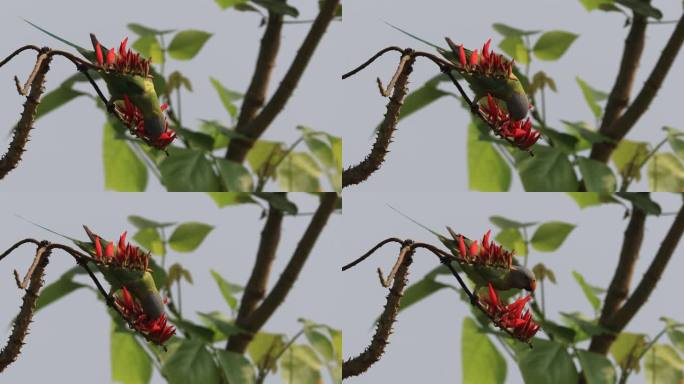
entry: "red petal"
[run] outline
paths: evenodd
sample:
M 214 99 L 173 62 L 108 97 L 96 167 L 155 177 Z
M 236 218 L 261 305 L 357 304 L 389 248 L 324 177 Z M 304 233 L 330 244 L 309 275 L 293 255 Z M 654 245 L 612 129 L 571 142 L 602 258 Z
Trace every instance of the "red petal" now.
M 97 259 L 102 257 L 102 248 L 99 237 L 97 235 L 95 238 L 95 247 Z
M 489 50 L 491 42 L 491 38 L 489 38 L 484 45 L 482 49 L 482 55 L 484 58 L 488 58 L 489 56 Z
M 168 104 L 167 103 L 163 103 L 160 107 L 161 111 L 163 112 L 168 108 Z
M 473 256 L 477 255 L 479 250 L 477 241 L 473 241 L 471 244 L 470 249 L 470 255 Z
M 125 231 L 120 237 L 118 247 L 120 248 L 118 249 L 124 250 L 126 247 L 126 241 L 127 231 Z
M 114 48 L 112 48 L 108 51 L 107 56 L 107 64 L 113 64 L 115 60 L 115 52 Z
M 485 248 L 489 248 L 489 239 L 491 234 L 491 230 L 492 229 L 488 230 L 486 234 L 484 235 L 482 243 Z
M 459 47 L 459 60 L 462 66 L 465 67 L 466 65 L 466 58 L 465 51 L 462 44 Z
M 104 61 L 103 60 L 103 55 L 101 46 L 99 42 L 97 42 L 96 45 L 96 50 L 97 62 L 101 65 L 103 65 Z
M 470 65 L 473 66 L 477 65 L 479 56 L 478 54 L 478 50 L 477 49 L 473 51 L 470 56 Z
M 488 282 L 488 285 L 490 300 L 494 306 L 498 306 L 498 298 L 494 289 L 491 283 L 492 282 Z
M 458 240 L 459 246 L 459 250 L 463 258 L 464 257 L 465 259 L 466 255 L 466 247 L 465 245 L 463 236 L 461 235 Z
M 122 57 L 126 57 L 126 46 L 128 41 L 128 37 L 126 37 L 121 43 L 119 49 L 119 53 Z
M 108 258 L 112 258 L 114 255 L 114 244 L 113 242 L 109 242 L 106 247 L 105 250 L 105 257 Z

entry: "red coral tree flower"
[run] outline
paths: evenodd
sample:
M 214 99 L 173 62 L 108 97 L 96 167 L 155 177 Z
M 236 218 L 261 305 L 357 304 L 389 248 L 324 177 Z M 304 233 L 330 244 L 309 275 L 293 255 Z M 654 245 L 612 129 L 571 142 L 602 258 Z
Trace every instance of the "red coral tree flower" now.
M 500 300 L 497 295 L 491 283 L 488 283 L 489 297 L 481 297 L 480 301 L 484 309 L 495 324 L 500 328 L 509 330 L 517 339 L 524 342 L 528 342 L 536 334 L 541 326 L 533 320 L 530 310 L 528 309 L 523 313 L 526 303 L 530 301 L 532 295 L 528 295 L 517 300 L 512 303 L 507 305 Z
M 480 109 L 484 116 L 486 121 L 492 126 L 497 134 L 521 149 L 526 150 L 533 146 L 538 140 L 541 135 L 540 131 L 533 130 L 531 121 L 529 117 L 524 120 L 511 120 L 509 113 L 500 107 L 491 94 L 487 94 L 487 104 L 484 106 L 480 105 Z
M 509 251 L 490 240 L 491 230 L 488 230 L 482 238 L 481 246 L 478 245 L 478 241 L 473 241 L 467 253 L 464 238 L 461 234 L 457 236 L 457 241 L 462 262 L 498 267 L 511 268 L 514 251 Z
M 175 334 L 176 330 L 173 326 L 168 324 L 166 314 L 161 315 L 155 319 L 150 319 L 143 309 L 141 305 L 133 295 L 123 286 L 121 295 L 115 299 L 115 303 L 124 317 L 134 329 L 142 334 L 149 340 L 159 345 L 162 345 Z
M 103 49 L 98 41 L 96 44 L 95 49 L 97 62 L 100 67 L 105 70 L 109 70 L 127 74 L 139 75 L 146 77 L 150 75 L 151 59 L 147 59 L 141 58 L 140 54 L 134 52 L 127 48 L 128 38 L 126 37 L 121 43 L 117 52 L 114 48 L 109 49 L 106 54 L 106 61 L 103 53 Z
M 118 244 L 115 249 L 114 242 L 109 242 L 103 251 L 102 245 L 99 237 L 95 235 L 95 260 L 107 265 L 118 268 L 131 269 L 136 269 L 146 271 L 148 267 L 150 253 L 142 250 L 136 246 L 126 242 L 127 233 L 125 230 L 119 239 Z
M 491 38 L 486 41 L 480 54 L 477 49 L 471 52 L 469 58 L 462 44 L 456 45 L 448 36 L 446 40 L 453 52 L 458 52 L 458 64 L 460 64 L 461 69 L 472 73 L 476 73 L 480 75 L 492 77 L 502 77 L 507 78 L 511 76 L 514 64 L 514 62 L 506 59 L 503 55 L 494 53 L 490 48 L 491 42 Z
M 168 121 L 164 118 L 162 133 L 157 137 L 153 137 L 145 128 L 144 117 L 141 110 L 136 105 L 132 103 L 128 96 L 124 95 L 124 101 L 123 105 L 116 105 L 116 109 L 122 121 L 129 129 L 132 134 L 144 141 L 151 146 L 163 151 L 167 146 L 171 144 L 176 137 L 176 132 L 168 127 Z M 160 106 L 161 112 L 164 112 L 169 106 L 165 103 Z

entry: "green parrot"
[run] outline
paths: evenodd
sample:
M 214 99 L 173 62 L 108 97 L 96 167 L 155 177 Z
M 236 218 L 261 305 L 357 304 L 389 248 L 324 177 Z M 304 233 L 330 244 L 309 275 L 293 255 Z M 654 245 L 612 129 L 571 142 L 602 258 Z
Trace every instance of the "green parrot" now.
M 54 234 L 69 240 L 73 242 L 76 246 L 90 256 L 88 260 L 99 270 L 110 285 L 110 294 L 116 293 L 124 287 L 137 299 L 146 315 L 151 319 L 156 319 L 165 313 L 163 300 L 161 298 L 150 270 L 146 269 L 132 268 L 119 268 L 108 265 L 98 260 L 93 256 L 97 254 L 97 237 L 99 240 L 101 249 L 106 249 L 111 243 L 94 234 L 85 224 L 84 228 L 89 238 L 87 242 L 70 237 L 57 232 L 19 216 L 30 223 Z M 111 244 L 111 248 L 116 248 L 115 244 Z
M 473 292 L 476 296 L 480 288 L 486 287 L 490 281 L 496 290 L 503 291 L 511 289 L 522 289 L 532 292 L 536 289 L 536 279 L 533 273 L 528 269 L 522 266 L 505 263 L 495 263 L 487 265 L 475 262 L 471 262 L 473 253 L 477 254 L 479 247 L 476 241 L 471 240 L 457 233 L 447 226 L 451 238 L 444 236 L 420 223 L 394 208 L 390 207 L 401 215 L 435 235 L 450 251 L 454 257 L 452 262 L 456 263 L 459 268 L 464 272 L 475 285 Z M 483 242 L 488 243 L 490 231 L 484 237 Z M 459 244 L 462 238 L 463 245 Z
M 118 103 L 122 111 L 127 111 L 128 121 L 125 121 L 131 130 L 151 145 L 159 149 L 163 149 L 171 143 L 175 137 L 175 132 L 169 128 L 163 112 L 166 107 L 160 104 L 153 82 L 153 78 L 150 74 L 151 68 L 150 59 L 144 59 L 126 48 L 127 38 L 121 43 L 118 52 L 114 49 L 108 49 L 101 45 L 94 34 L 90 34 L 93 50 L 87 50 L 36 25 L 25 19 L 29 24 L 52 37 L 74 48 L 94 65 L 98 67 L 97 72 L 105 82 L 110 94 L 109 104 Z
M 530 104 L 525 91 L 520 81 L 513 72 L 513 62 L 509 61 L 502 56 L 489 51 L 491 39 L 486 42 L 480 55 L 477 50 L 472 51 L 456 45 L 449 38 L 445 38 L 450 50 L 442 48 L 391 24 L 386 23 L 391 27 L 434 48 L 453 65 L 453 70 L 466 80 L 475 94 L 475 100 L 478 101 L 484 98 L 489 94 L 505 103 L 512 120 L 521 120 L 526 117 L 530 108 Z

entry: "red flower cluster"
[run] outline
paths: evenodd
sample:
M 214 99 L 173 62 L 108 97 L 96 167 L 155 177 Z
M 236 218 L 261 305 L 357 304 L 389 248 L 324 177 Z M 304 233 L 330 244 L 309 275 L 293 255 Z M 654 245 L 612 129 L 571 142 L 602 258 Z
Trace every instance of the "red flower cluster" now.
M 120 238 L 115 252 L 114 242 L 109 242 L 103 251 L 99 236 L 95 236 L 95 259 L 100 262 L 119 268 L 132 269 L 138 269 L 144 271 L 148 268 L 149 257 L 150 253 L 145 253 L 138 247 L 126 242 L 127 231 L 120 236 Z
M 167 318 L 165 313 L 155 319 L 149 319 L 143 310 L 141 305 L 125 287 L 123 287 L 121 296 L 115 299 L 115 303 L 118 307 L 125 318 L 132 326 L 135 330 L 143 334 L 150 340 L 159 345 L 163 345 L 169 338 L 175 334 L 175 328 L 167 323 Z
M 135 74 L 146 77 L 149 76 L 151 59 L 142 59 L 139 53 L 135 53 L 126 47 L 129 38 L 125 38 L 121 43 L 117 54 L 114 48 L 109 49 L 106 54 L 106 59 L 104 56 L 103 49 L 98 41 L 96 44 L 95 49 L 98 64 L 105 69 L 125 73 Z
M 503 267 L 510 269 L 514 252 L 503 249 L 502 245 L 497 245 L 492 241 L 490 241 L 491 230 L 487 231 L 482 240 L 482 247 L 480 248 L 477 240 L 473 241 L 467 251 L 463 235 L 458 235 L 450 229 L 449 230 L 456 241 L 457 241 L 460 253 L 462 257 L 462 261 L 467 263 L 480 264 L 492 266 Z
M 533 319 L 529 309 L 522 313 L 526 303 L 531 299 L 530 295 L 519 299 L 512 303 L 507 305 L 501 302 L 491 283 L 488 283 L 489 293 L 489 298 L 480 298 L 485 310 L 499 328 L 510 330 L 517 339 L 524 342 L 528 342 L 536 334 L 540 327 Z
M 453 53 L 457 54 L 459 63 L 464 70 L 472 72 L 478 72 L 482 75 L 489 76 L 501 76 L 507 78 L 511 76 L 514 63 L 508 60 L 502 55 L 498 55 L 490 50 L 491 38 L 487 40 L 483 46 L 481 54 L 479 54 L 477 49 L 471 52 L 468 58 L 466 52 L 462 44 L 457 46 L 450 38 L 445 38 Z
M 141 110 L 129 100 L 128 96 L 124 96 L 124 102 L 123 106 L 117 105 L 116 110 L 124 123 L 132 134 L 144 141 L 151 146 L 163 151 L 176 137 L 176 132 L 168 127 L 168 123 L 165 117 L 163 124 L 163 130 L 158 137 L 153 137 L 145 128 L 144 118 Z M 169 107 L 165 102 L 160 108 L 163 113 Z
M 510 116 L 507 112 L 500 108 L 498 104 L 489 93 L 487 96 L 487 106 L 480 107 L 488 123 L 496 129 L 496 133 L 502 137 L 508 139 L 519 148 L 526 150 L 536 143 L 542 132 L 533 130 L 531 121 L 529 117 L 524 120 L 511 120 Z

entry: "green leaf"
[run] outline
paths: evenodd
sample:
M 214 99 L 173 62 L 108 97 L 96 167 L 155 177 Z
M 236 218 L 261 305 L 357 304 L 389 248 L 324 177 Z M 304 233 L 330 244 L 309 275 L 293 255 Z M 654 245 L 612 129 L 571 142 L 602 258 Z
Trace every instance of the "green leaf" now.
M 548 279 L 551 283 L 556 284 L 556 278 L 554 272 L 542 263 L 538 263 L 531 269 L 535 277 L 539 280 L 543 280 Z
M 510 227 L 504 229 L 496 235 L 495 240 L 497 242 L 506 248 L 515 251 L 516 255 L 523 256 L 527 256 L 527 249 L 522 235 L 517 228 Z
M 249 0 L 215 0 L 215 1 L 219 7 L 223 10 L 237 5 L 244 4 L 248 3 Z
M 684 159 L 684 140 L 681 138 L 684 137 L 684 132 L 674 128 L 670 127 L 665 127 L 663 128 L 667 133 L 667 138 L 669 143 L 671 147 L 675 153 L 680 159 Z
M 162 35 L 170 33 L 175 32 L 175 30 L 159 30 L 152 28 L 136 23 L 127 24 L 128 29 L 132 31 L 140 36 L 149 35 Z
M 518 163 L 518 168 L 522 183 L 526 191 L 574 191 L 578 189 L 579 183 L 572 165 L 569 160 L 567 155 L 558 150 L 542 146 L 535 146 L 535 157 L 527 157 Z
M 255 383 L 255 369 L 243 355 L 229 351 L 217 349 L 216 351 L 218 358 L 219 365 L 222 370 L 223 374 L 230 384 L 251 384 Z
M 120 192 L 140 192 L 146 189 L 148 177 L 146 166 L 138 157 L 129 146 L 126 141 L 117 137 L 117 130 L 113 124 L 121 125 L 118 123 L 113 123 L 111 119 L 104 125 L 103 136 L 103 157 L 104 169 L 105 189 Z M 119 132 L 123 132 L 123 127 L 120 127 Z
M 283 334 L 275 334 L 263 332 L 258 332 L 254 337 L 252 341 L 248 346 L 247 351 L 252 361 L 256 366 L 260 366 L 264 365 L 270 368 L 275 368 L 275 361 L 267 357 L 274 356 L 283 349 L 285 343 Z
M 189 60 L 196 56 L 206 42 L 213 34 L 198 30 L 183 30 L 176 34 L 167 49 L 170 56 L 175 59 L 180 60 Z
M 600 117 L 602 113 L 602 109 L 598 102 L 607 99 L 608 94 L 593 88 L 578 76 L 577 75 L 576 80 L 582 91 L 585 100 L 592 111 L 596 119 Z
M 463 372 L 463 383 L 485 384 L 490 383 L 504 383 L 506 378 L 506 362 L 501 354 L 486 334 L 479 328 L 477 324 L 471 317 L 464 318 L 461 337 L 462 342 L 461 353 Z
M 74 276 L 82 271 L 81 266 L 75 266 L 65 272 L 60 278 L 44 287 L 41 291 L 36 303 L 36 311 L 40 310 L 80 288 L 87 287 L 87 285 L 73 281 Z
M 318 384 L 322 382 L 320 371 L 320 362 L 312 348 L 306 345 L 292 345 L 283 355 L 280 361 L 282 383 L 293 384 Z
M 249 193 L 231 192 L 212 192 L 208 194 L 219 208 L 236 205 L 248 203 L 256 203 Z
M 148 250 L 154 254 L 163 256 L 166 254 L 166 250 L 165 246 L 157 229 L 156 228 L 148 227 L 140 230 L 134 235 L 133 239 L 144 248 Z
M 609 138 L 597 132 L 595 128 L 591 127 L 585 122 L 572 122 L 564 120 L 561 120 L 565 125 L 569 131 L 573 132 L 577 135 L 591 144 L 603 142 L 609 142 L 614 141 Z
M 127 217 L 128 221 L 139 229 L 150 228 L 164 228 L 175 225 L 175 222 L 170 222 L 162 223 L 152 220 L 136 215 L 131 215 Z
M 529 63 L 529 57 L 527 49 L 523 40 L 520 35 L 512 35 L 507 37 L 499 43 L 499 47 L 507 54 L 514 59 L 517 63 L 524 64 Z
M 281 190 L 296 192 L 317 192 L 321 190 L 319 179 L 321 174 L 321 170 L 317 163 L 308 153 L 300 152 L 291 152 L 280 164 L 276 170 L 277 176 Z
M 329 362 L 335 360 L 335 355 L 332 342 L 329 338 L 322 333 L 315 330 L 309 328 L 305 330 L 305 335 L 307 339 L 311 345 L 319 355 L 323 357 L 324 360 Z
M 224 315 L 220 314 L 220 312 L 206 313 L 198 312 L 198 316 L 205 322 L 216 329 L 226 337 L 221 338 L 224 340 L 233 335 L 238 334 L 244 332 L 240 327 L 236 326 L 233 321 L 229 319 Z
M 639 0 L 615 0 L 615 2 L 631 9 L 635 12 L 641 14 L 645 16 L 654 18 L 660 20 L 663 15 L 661 11 L 650 4 Z
M 578 331 L 578 335 L 575 340 L 575 342 L 579 342 L 594 336 L 606 333 L 612 333 L 611 331 L 598 324 L 597 319 L 591 319 L 578 312 L 574 312 L 570 313 L 560 312 L 564 322 Z
M 294 7 L 289 5 L 282 1 L 276 0 L 251 0 L 252 3 L 259 5 L 265 8 L 271 12 L 284 15 L 295 17 L 299 17 L 299 11 Z
M 173 384 L 177 383 L 181 384 L 190 383 L 216 383 L 220 382 L 220 372 L 214 361 L 212 355 L 205 347 L 205 343 L 197 339 L 181 339 L 183 340 L 179 347 L 175 351 L 170 352 L 170 356 L 165 360 L 162 366 L 162 373 L 169 383 Z
M 578 35 L 569 32 L 557 30 L 549 31 L 542 34 L 535 44 L 533 50 L 534 54 L 541 60 L 552 61 L 559 59 L 571 45 L 578 36 Z
M 494 147 L 492 143 L 479 140 L 479 132 L 475 125 L 471 122 L 468 127 L 467 150 L 469 189 L 479 191 L 508 191 L 511 184 L 511 171 L 507 163 Z
M 239 93 L 226 88 L 220 82 L 220 81 L 210 76 L 210 81 L 217 92 L 222 103 L 224 107 L 228 112 L 233 119 L 237 117 L 237 107 L 234 102 L 241 99 L 243 95 Z
M 533 226 L 537 224 L 536 222 L 532 222 L 524 223 L 509 219 L 498 215 L 494 215 L 489 218 L 490 222 L 498 227 L 502 229 L 511 228 L 521 228 Z
M 247 161 L 250 167 L 255 174 L 259 174 L 259 171 L 267 164 L 273 164 L 284 154 L 283 143 L 269 141 L 259 140 L 254 143 L 252 148 L 247 155 Z
M 607 357 L 603 355 L 578 348 L 577 353 L 587 384 L 612 384 L 616 382 L 616 373 L 615 368 Z
M 516 36 L 533 35 L 538 33 L 542 31 L 527 31 L 515 28 L 502 23 L 493 23 L 492 28 L 504 36 Z
M 590 192 L 614 192 L 617 187 L 617 180 L 611 169 L 605 164 L 596 160 L 580 156 L 577 159 L 581 175 L 584 179 L 586 190 Z
M 254 188 L 252 175 L 250 173 L 242 164 L 221 158 L 216 159 L 218 165 L 219 173 L 227 190 L 230 191 L 236 191 L 245 192 L 252 191 Z
M 216 282 L 223 297 L 226 302 L 233 311 L 237 309 L 237 301 L 236 294 L 242 292 L 243 287 L 229 282 L 224 279 L 217 271 L 211 270 L 210 272 L 212 276 Z
M 618 201 L 612 195 L 608 193 L 588 192 L 568 192 L 567 194 L 576 202 L 580 209 L 583 209 L 587 207 L 595 206 L 610 203 L 617 203 Z
M 160 43 L 157 39 L 156 35 L 149 34 L 142 36 L 135 41 L 132 46 L 135 50 L 139 52 L 145 57 L 151 58 L 153 63 L 160 64 L 164 62 L 164 55 L 162 51 Z
M 652 347 L 646 354 L 644 358 L 645 375 L 648 384 L 680 384 L 684 379 L 684 362 L 674 349 L 670 345 L 658 344 Z
M 279 193 L 267 193 L 257 192 L 252 195 L 266 201 L 276 209 L 280 210 L 288 214 L 296 215 L 298 211 L 297 205 L 287 199 L 287 195 Z
M 601 292 L 602 290 L 592 286 L 587 283 L 582 275 L 576 271 L 572 271 L 573 276 L 582 289 L 584 294 L 596 312 L 600 309 L 601 302 L 597 294 Z
M 578 376 L 577 370 L 570 355 L 568 353 L 564 345 L 556 342 L 539 339 L 534 339 L 534 349 L 525 349 L 520 352 L 518 362 L 523 379 L 527 383 L 577 384 Z
M 656 192 L 660 191 L 667 192 L 680 192 L 684 187 L 684 166 L 680 160 L 672 153 L 656 153 L 651 158 L 648 163 L 649 190 Z
M 36 111 L 36 120 L 44 116 L 54 110 L 64 105 L 82 95 L 86 95 L 86 93 L 72 89 L 71 87 L 73 83 L 68 85 L 66 81 L 61 86 L 46 94 L 42 97 Z
M 632 202 L 636 207 L 642 210 L 648 214 L 656 215 L 660 215 L 662 211 L 660 206 L 649 197 L 651 196 L 647 193 L 635 193 L 621 192 L 615 194 L 618 196 Z
M 152 364 L 148 355 L 135 338 L 132 332 L 126 328 L 117 326 L 116 322 L 112 320 L 111 333 L 111 345 L 110 350 L 112 379 L 114 382 L 128 384 L 141 384 L 150 382 L 152 374 Z
M 610 348 L 610 353 L 618 364 L 623 369 L 633 369 L 638 373 L 640 369 L 638 357 L 642 352 L 646 345 L 646 334 L 637 334 L 625 332 L 621 332 L 613 343 Z
M 617 147 L 611 156 L 613 162 L 619 171 L 621 176 L 624 178 L 628 176 L 635 178 L 635 180 L 639 181 L 641 177 L 640 169 L 649 154 L 648 143 L 644 142 L 637 142 L 624 139 L 619 142 Z
M 185 222 L 187 223 L 180 224 L 174 231 L 169 239 L 169 246 L 178 252 L 192 252 L 201 244 L 208 234 L 212 231 L 214 227 L 205 223 L 195 222 Z
M 162 178 L 162 182 L 170 192 L 200 192 L 215 191 L 219 190 L 219 183 L 217 175 L 215 174 L 211 163 L 205 156 L 204 152 L 197 150 L 176 148 L 172 148 L 168 157 L 164 159 L 160 165 L 160 170 Z
M 608 4 L 613 4 L 613 0 L 580 0 L 580 1 L 587 11 L 591 11 L 595 9 L 600 8 L 598 7 L 605 4 L 610 5 Z
M 552 252 L 558 249 L 562 244 L 570 233 L 575 227 L 575 225 L 559 221 L 550 221 L 542 224 L 537 228 L 531 240 L 532 247 L 541 252 Z

